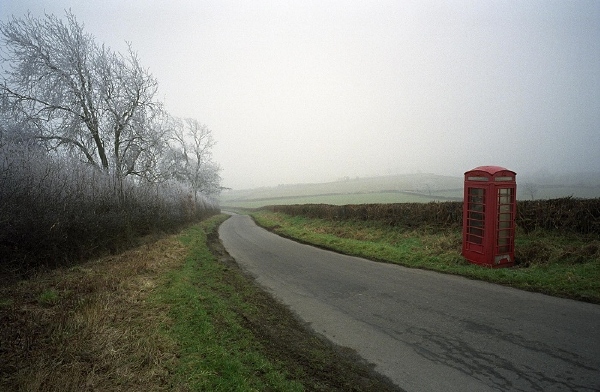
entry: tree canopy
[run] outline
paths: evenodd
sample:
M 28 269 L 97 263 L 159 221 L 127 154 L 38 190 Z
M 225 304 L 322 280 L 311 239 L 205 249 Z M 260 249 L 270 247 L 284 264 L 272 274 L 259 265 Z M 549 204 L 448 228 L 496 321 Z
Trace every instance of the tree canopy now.
M 187 184 L 196 196 L 199 192 L 210 196 L 220 192 L 219 166 L 213 162 L 210 150 L 214 143 L 210 129 L 193 119 L 182 120 L 171 117 L 157 98 L 158 82 L 142 64 L 130 44 L 127 53 L 116 53 L 106 46 L 98 44 L 71 12 L 67 10 L 65 20 L 51 14 L 38 19 L 29 14 L 22 18 L 13 18 L 0 24 L 0 32 L 6 48 L 2 58 L 5 70 L 0 90 L 0 109 L 2 116 L 0 139 L 7 137 L 10 130 L 35 141 L 49 153 L 77 158 L 120 179 L 131 176 L 150 182 L 176 180 Z

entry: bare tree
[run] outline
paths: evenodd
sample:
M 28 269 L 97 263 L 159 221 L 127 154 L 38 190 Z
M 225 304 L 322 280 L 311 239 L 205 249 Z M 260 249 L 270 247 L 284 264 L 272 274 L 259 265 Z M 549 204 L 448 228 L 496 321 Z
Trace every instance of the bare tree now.
M 116 174 L 121 177 L 132 174 L 144 176 L 145 171 L 135 167 L 139 157 L 146 151 L 153 148 L 158 142 L 154 127 L 149 126 L 150 120 L 161 111 L 160 103 L 153 101 L 158 88 L 158 84 L 154 77 L 140 65 L 138 57 L 129 46 L 128 56 L 119 55 L 103 48 L 98 58 L 96 67 L 99 77 L 99 82 L 103 107 L 103 122 L 106 127 L 107 139 L 112 141 L 110 148 L 114 162 Z
M 205 125 L 201 124 L 195 119 L 187 118 L 183 120 L 175 120 L 174 127 L 172 134 L 172 149 L 170 154 L 171 164 L 171 169 L 174 177 L 180 181 L 187 183 L 192 189 L 194 193 L 194 200 L 197 201 L 199 193 L 206 195 L 214 195 L 220 193 L 220 185 L 221 179 L 219 174 L 220 168 L 212 159 L 212 148 L 215 142 L 212 136 L 212 131 Z
M 0 25 L 0 31 L 4 37 L 8 56 L 2 60 L 9 63 L 8 78 L 4 80 L 1 87 L 3 96 L 12 103 L 11 108 L 14 113 L 37 128 L 37 137 L 56 147 L 65 146 L 76 149 L 85 156 L 88 162 L 100 167 L 108 168 L 108 160 L 99 128 L 99 94 L 93 75 L 93 59 L 98 49 L 90 35 L 85 33 L 72 14 L 68 12 L 66 23 L 52 15 L 46 15 L 46 19 L 37 19 L 29 15 L 23 19 L 15 19 Z
M 66 149 L 83 157 L 85 161 L 106 171 L 110 169 L 120 178 L 132 174 L 142 173 L 136 166 L 137 160 L 157 144 L 157 135 L 152 134 L 153 128 L 147 126 L 148 119 L 154 115 L 153 110 L 160 110 L 160 105 L 153 100 L 157 90 L 157 83 L 153 76 L 140 65 L 137 56 L 130 47 L 127 55 L 118 54 L 105 47 L 99 47 L 91 35 L 87 34 L 71 12 L 66 12 L 66 22 L 50 14 L 39 20 L 29 15 L 22 19 L 14 18 L 8 22 L 0 24 L 0 32 L 4 38 L 8 50 L 4 62 L 9 64 L 9 68 L 0 88 L 4 105 L 17 117 L 35 128 L 37 138 L 43 141 L 52 149 Z
M 145 111 L 145 118 L 143 122 L 134 121 L 134 126 L 130 131 L 127 138 L 122 141 L 123 151 L 120 159 L 121 165 L 124 175 L 134 175 L 141 179 L 151 183 L 155 183 L 164 182 L 172 177 L 166 169 L 164 162 L 170 151 L 170 147 L 169 143 L 174 128 L 172 125 L 172 118 L 164 111 L 157 106 L 150 111 Z
M 531 197 L 531 200 L 534 200 L 539 190 L 539 185 L 536 184 L 531 182 L 528 182 L 523 184 L 523 189 L 525 193 Z

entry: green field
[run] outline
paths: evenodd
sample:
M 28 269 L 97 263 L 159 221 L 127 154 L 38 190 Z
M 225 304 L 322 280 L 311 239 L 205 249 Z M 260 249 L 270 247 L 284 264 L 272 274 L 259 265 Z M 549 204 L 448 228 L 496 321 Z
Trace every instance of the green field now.
M 239 190 L 228 190 L 221 193 L 220 204 L 225 208 L 229 207 L 256 208 L 269 205 L 298 204 L 331 204 L 335 205 L 356 204 L 425 202 L 452 200 L 463 200 L 463 177 L 421 174 L 412 174 L 362 178 L 356 178 L 324 183 L 282 185 L 273 187 Z M 517 180 L 517 198 L 522 200 L 534 198 L 539 199 L 548 199 L 565 197 L 592 198 L 600 197 L 600 174 L 587 174 L 583 175 L 564 176 L 533 181 L 529 179 Z
M 358 204 L 389 203 L 412 203 L 414 202 L 423 203 L 442 200 L 447 200 L 447 196 L 432 196 L 417 194 L 394 192 L 375 192 L 371 193 L 337 194 L 276 198 L 268 198 L 256 200 L 243 200 L 223 201 L 223 207 L 257 208 L 269 205 L 300 204 L 330 204 L 335 205 Z

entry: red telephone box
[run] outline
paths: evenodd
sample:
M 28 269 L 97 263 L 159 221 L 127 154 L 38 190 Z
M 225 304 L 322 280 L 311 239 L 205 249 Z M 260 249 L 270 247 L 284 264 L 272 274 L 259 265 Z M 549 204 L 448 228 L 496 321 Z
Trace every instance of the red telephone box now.
M 514 243 L 516 204 L 516 173 L 505 168 L 496 166 L 481 166 L 469 171 L 465 172 L 463 215 L 463 232 L 462 255 L 470 262 L 494 268 L 512 266 L 514 262 Z

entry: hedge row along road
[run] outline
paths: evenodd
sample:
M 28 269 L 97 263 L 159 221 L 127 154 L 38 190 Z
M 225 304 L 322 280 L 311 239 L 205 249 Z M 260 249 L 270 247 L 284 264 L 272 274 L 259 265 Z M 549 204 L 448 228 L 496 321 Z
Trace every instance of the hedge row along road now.
M 364 260 L 323 250 L 282 238 L 255 225 L 249 216 L 233 215 L 220 226 L 219 235 L 229 254 L 278 299 L 289 306 L 318 333 L 335 343 L 355 350 L 381 373 L 406 391 L 495 391 L 566 390 L 589 391 L 600 390 L 600 305 L 557 298 L 449 275 Z

